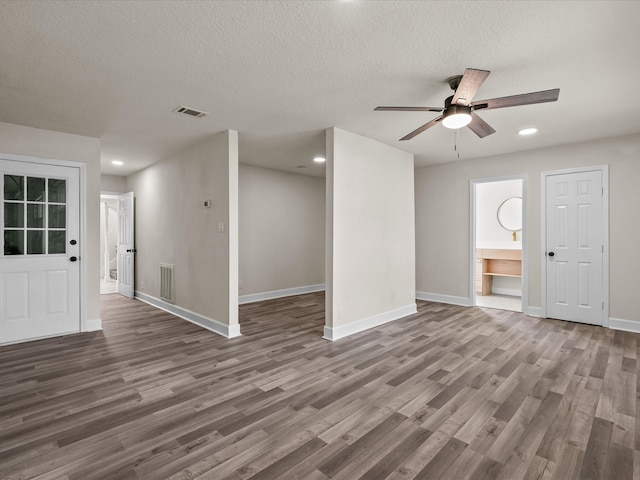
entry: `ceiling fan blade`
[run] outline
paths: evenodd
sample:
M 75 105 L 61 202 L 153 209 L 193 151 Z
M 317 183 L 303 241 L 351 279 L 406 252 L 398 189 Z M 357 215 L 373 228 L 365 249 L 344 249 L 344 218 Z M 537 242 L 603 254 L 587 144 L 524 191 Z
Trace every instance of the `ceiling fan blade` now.
M 468 106 L 480 87 L 486 79 L 490 73 L 490 71 L 480 70 L 467 68 L 461 79 L 457 88 L 456 88 L 451 104 L 460 104 Z
M 442 112 L 444 108 L 430 107 L 407 107 L 385 106 L 379 106 L 374 109 L 376 111 L 417 111 L 438 112 Z
M 473 112 L 471 112 L 472 119 L 468 126 L 475 134 L 481 138 L 483 138 L 491 134 L 495 133 L 495 130 L 487 123 L 476 114 Z
M 541 103 L 554 102 L 558 100 L 560 89 L 552 89 L 543 91 L 497 98 L 485 100 L 477 101 L 471 104 L 474 110 L 503 108 L 508 107 Z
M 410 133 L 404 137 L 399 140 L 402 141 L 409 140 L 413 138 L 417 135 L 421 133 L 440 122 L 443 118 L 443 117 L 444 116 L 440 115 Z

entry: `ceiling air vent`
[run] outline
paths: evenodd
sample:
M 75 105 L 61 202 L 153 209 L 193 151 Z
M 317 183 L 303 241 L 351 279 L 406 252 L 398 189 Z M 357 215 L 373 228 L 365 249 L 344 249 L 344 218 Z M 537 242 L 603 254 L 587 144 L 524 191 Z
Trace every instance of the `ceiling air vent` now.
M 181 105 L 174 109 L 173 112 L 179 113 L 198 118 L 201 118 L 207 115 L 208 115 L 208 113 L 184 106 Z

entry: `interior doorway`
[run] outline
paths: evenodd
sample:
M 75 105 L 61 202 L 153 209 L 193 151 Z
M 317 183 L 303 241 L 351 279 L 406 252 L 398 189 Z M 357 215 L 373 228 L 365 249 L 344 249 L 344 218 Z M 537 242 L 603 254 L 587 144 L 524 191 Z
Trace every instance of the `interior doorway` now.
M 106 294 L 117 293 L 117 252 L 118 230 L 118 212 L 117 208 L 118 200 L 118 195 L 112 194 L 101 194 L 100 201 L 100 294 Z
M 470 285 L 472 304 L 477 306 L 522 312 L 526 294 L 524 268 L 525 206 L 525 177 L 506 177 L 472 181 L 472 234 L 471 257 L 472 261 Z

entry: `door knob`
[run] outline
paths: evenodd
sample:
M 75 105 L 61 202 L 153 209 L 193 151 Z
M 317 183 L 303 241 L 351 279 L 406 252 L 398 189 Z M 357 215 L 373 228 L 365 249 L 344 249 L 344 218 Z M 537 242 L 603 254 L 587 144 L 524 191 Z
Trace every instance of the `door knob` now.
M 69 259 L 69 261 L 74 262 L 78 261 L 77 260 L 77 257 L 75 256 L 71 256 Z
M 556 254 L 553 252 L 548 252 L 548 256 L 550 257 L 552 257 Z

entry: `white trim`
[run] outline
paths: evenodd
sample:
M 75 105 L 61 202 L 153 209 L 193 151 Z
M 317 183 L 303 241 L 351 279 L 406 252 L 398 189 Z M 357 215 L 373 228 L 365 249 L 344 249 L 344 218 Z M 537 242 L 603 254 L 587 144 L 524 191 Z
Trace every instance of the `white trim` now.
M 541 301 L 541 317 L 546 318 L 547 312 L 546 280 L 547 274 L 546 243 L 546 177 L 549 176 L 596 171 L 600 171 L 602 175 L 603 196 L 602 201 L 602 236 L 604 249 L 602 270 L 603 280 L 602 290 L 603 296 L 604 306 L 602 314 L 602 327 L 610 327 L 609 308 L 609 166 L 606 164 L 557 170 L 553 171 L 544 171 L 540 173 L 540 227 L 541 235 L 540 240 L 541 274 L 540 283 L 541 287 L 540 291 Z
M 79 209 L 80 219 L 79 231 L 80 253 L 80 306 L 80 331 L 87 331 L 102 330 L 101 321 L 98 329 L 95 329 L 95 320 L 89 321 L 87 312 L 88 294 L 87 286 L 88 284 L 87 257 L 87 232 L 86 228 L 87 222 L 87 205 L 86 201 L 87 197 L 86 184 L 86 164 L 77 163 L 80 169 L 79 176 L 80 202 Z M 99 245 L 98 247 L 98 256 L 99 254 Z M 99 270 L 99 262 L 98 264 L 98 272 Z
M 81 332 L 87 332 L 98 331 L 102 330 L 102 323 L 101 318 L 96 318 L 98 319 L 88 319 L 85 323 L 84 328 Z
M 541 318 L 542 316 L 542 308 L 538 307 L 528 306 L 525 311 L 524 307 L 522 312 L 529 316 Z
M 168 312 L 208 330 L 228 338 L 233 338 L 241 335 L 239 325 L 227 325 L 215 320 L 196 313 L 178 306 L 171 304 L 159 299 L 135 290 L 135 298 L 160 309 Z
M 4 343 L 0 342 L 0 347 L 32 342 L 42 340 L 63 337 L 63 336 L 76 335 L 84 332 L 74 331 L 67 332 L 57 333 L 56 334 L 41 336 L 30 338 L 21 339 Z
M 610 317 L 608 320 L 609 328 L 617 330 L 636 333 L 640 333 L 640 322 L 629 320 Z
M 321 291 L 325 291 L 325 284 L 318 284 L 314 285 L 311 285 L 264 292 L 239 296 L 238 301 L 239 304 L 244 304 L 273 299 L 309 293 Z
M 431 293 L 427 292 L 421 292 L 417 291 L 416 294 L 416 299 L 427 301 L 456 305 L 460 306 L 469 307 L 473 305 L 471 299 L 467 297 L 462 297 Z
M 476 274 L 476 185 L 482 183 L 493 183 L 514 180 L 522 180 L 522 228 L 521 232 L 522 246 L 522 257 L 521 261 L 522 269 L 522 289 L 518 296 L 521 296 L 521 303 L 524 311 L 524 306 L 528 304 L 529 281 L 528 238 L 528 174 L 524 174 L 519 174 L 496 177 L 489 177 L 470 180 L 470 209 L 469 216 L 470 226 L 469 230 L 470 234 L 469 241 L 469 258 L 470 262 L 469 271 L 469 306 L 476 306 L 476 300 L 475 284 Z
M 375 315 L 343 325 L 336 327 L 330 327 L 325 325 L 323 338 L 333 341 L 346 337 L 389 322 L 395 320 L 417 313 L 417 307 L 415 303 L 411 303 L 402 307 Z

